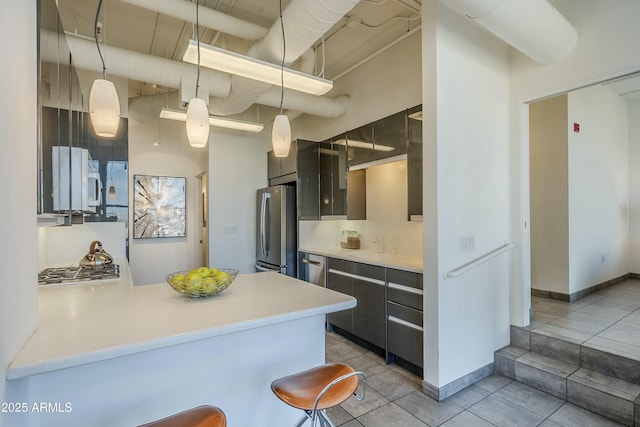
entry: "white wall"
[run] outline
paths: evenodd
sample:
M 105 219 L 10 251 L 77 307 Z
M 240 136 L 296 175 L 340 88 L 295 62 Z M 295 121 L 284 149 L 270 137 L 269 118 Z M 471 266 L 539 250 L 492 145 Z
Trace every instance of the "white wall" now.
M 70 227 L 42 227 L 38 229 L 38 238 L 39 242 L 38 253 L 38 271 L 42 270 L 47 264 L 70 265 L 77 266 L 79 262 L 89 251 L 91 243 L 96 240 L 101 242 L 105 251 L 114 258 L 126 259 L 126 231 L 124 222 L 95 222 L 93 223 L 77 224 Z
M 334 87 L 328 96 L 332 97 L 342 94 L 347 94 L 352 98 L 345 114 L 336 119 L 325 119 L 315 116 L 304 115 L 292 122 L 292 132 L 295 137 L 316 141 L 321 141 L 325 139 L 385 117 L 421 103 L 421 57 L 420 52 L 421 42 L 420 31 L 391 48 L 350 73 L 334 81 Z
M 255 272 L 256 246 L 255 234 L 256 226 L 256 190 L 267 186 L 267 153 L 271 148 L 271 122 L 264 118 L 265 128 L 261 133 L 255 134 L 218 130 L 212 133 L 209 144 L 209 178 L 208 182 L 209 212 L 209 265 L 238 269 L 243 273 Z
M 533 289 L 569 294 L 569 182 L 568 118 L 567 95 L 561 95 L 530 104 L 529 110 L 530 161 L 531 253 L 531 285 Z
M 537 64 L 518 52 L 511 50 L 511 71 L 510 104 L 511 108 L 510 181 L 511 185 L 510 204 L 511 235 L 515 245 L 512 260 L 511 293 L 512 297 L 511 324 L 522 326 L 529 324 L 530 292 L 529 259 L 529 230 L 526 225 L 529 221 L 528 162 L 528 109 L 524 102 L 563 92 L 608 78 L 640 70 L 640 51 L 637 47 L 637 41 L 640 37 L 640 28 L 637 24 L 637 18 L 640 14 L 640 2 L 633 0 L 619 0 L 615 2 L 604 2 L 596 0 L 551 0 L 552 4 L 576 27 L 579 35 L 576 47 L 568 57 L 554 64 L 546 65 Z
M 343 116 L 333 119 L 304 115 L 292 122 L 292 132 L 300 138 L 319 141 L 358 127 L 422 103 L 421 82 L 421 35 L 419 31 L 387 50 L 355 70 L 334 81 L 334 88 L 330 93 L 330 97 L 347 93 L 351 98 L 349 107 Z M 304 221 L 301 225 L 301 246 L 338 245 L 341 231 L 345 229 L 355 229 L 361 233 L 361 245 L 366 248 L 375 234 L 394 234 L 398 236 L 398 254 L 422 254 L 422 237 L 415 233 L 421 233 L 422 223 L 407 223 L 406 200 L 395 203 L 403 210 L 384 208 L 384 200 L 375 197 L 381 193 L 371 194 L 381 182 L 374 176 L 370 177 L 368 170 L 367 183 L 367 221 Z M 394 195 L 386 193 L 388 197 L 406 197 L 406 179 Z M 392 170 L 382 168 L 382 174 Z
M 437 157 L 437 270 L 428 272 L 425 282 L 425 311 L 438 311 L 437 321 L 426 322 L 425 357 L 425 381 L 436 387 L 441 387 L 492 362 L 494 351 L 509 343 L 509 328 L 508 255 L 502 255 L 459 277 L 447 280 L 443 279 L 443 273 L 495 249 L 509 241 L 508 218 L 508 183 L 509 51 L 507 45 L 442 5 L 437 4 L 435 41 L 436 57 L 436 113 L 425 120 L 436 120 L 437 143 L 425 146 L 424 158 Z M 474 237 L 475 250 L 461 251 L 460 240 L 464 237 Z M 439 360 L 437 368 L 430 363 L 430 359 Z M 433 199 L 425 199 L 424 205 L 435 203 Z M 425 76 L 434 71 L 425 69 Z M 430 134 L 427 124 L 424 135 Z M 432 254 L 425 248 L 425 256 Z M 430 233 L 425 231 L 425 241 Z M 434 342 L 428 338 L 437 336 Z
M 195 268 L 196 250 L 195 217 L 201 213 L 195 211 L 196 201 L 201 197 L 196 188 L 196 176 L 207 169 L 208 148 L 198 149 L 190 147 L 186 135 L 184 122 L 172 121 L 138 113 L 132 110 L 129 119 L 129 191 L 131 202 L 129 212 L 129 258 L 133 281 L 137 285 L 163 282 L 165 276 L 171 272 Z M 133 200 L 134 196 L 133 179 L 135 174 L 186 177 L 187 231 L 186 238 L 133 239 Z M 152 145 L 157 138 L 161 144 L 157 147 Z M 210 138 L 209 145 L 214 139 Z
M 366 169 L 366 198 L 367 220 L 337 220 L 301 221 L 299 225 L 299 247 L 304 248 L 339 248 L 342 230 L 354 230 L 359 232 L 360 242 L 360 249 L 374 251 L 372 241 L 377 235 L 384 238 L 383 252 L 393 255 L 391 238 L 395 241 L 395 254 L 399 256 L 407 256 L 422 258 L 422 221 L 408 221 L 407 161 L 399 161 L 373 167 Z
M 0 16 L 0 38 L 6 41 L 0 44 L 0 62 L 5 65 L 0 72 L 0 91 L 3 95 L 0 104 L 0 180 L 3 184 L 0 191 L 4 203 L 0 223 L 0 268 L 3 272 L 3 278 L 0 282 L 0 389 L 0 402 L 4 402 L 6 369 L 10 362 L 35 329 L 37 318 L 37 280 L 36 181 L 37 174 L 36 159 L 37 126 L 36 109 L 37 101 L 36 2 L 19 2 L 4 8 Z M 3 422 L 4 414 L 0 413 L 0 425 L 8 425 Z
M 580 90 L 568 93 L 568 165 L 569 187 L 568 209 L 569 239 L 569 294 L 629 273 L 628 260 L 628 212 L 629 190 L 628 160 L 629 148 L 629 126 L 627 101 L 606 86 L 597 85 Z M 580 132 L 573 132 L 573 123 L 580 124 Z
M 629 154 L 628 159 L 629 183 L 629 271 L 633 273 L 640 273 L 640 168 L 636 166 L 640 163 L 640 98 L 634 101 L 629 103 Z

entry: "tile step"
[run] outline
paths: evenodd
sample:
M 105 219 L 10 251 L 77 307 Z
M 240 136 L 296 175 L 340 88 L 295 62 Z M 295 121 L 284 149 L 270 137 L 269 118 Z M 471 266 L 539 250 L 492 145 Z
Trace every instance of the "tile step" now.
M 533 352 L 529 351 L 514 359 L 514 378 L 515 380 L 562 399 L 567 400 L 567 378 L 577 370 L 579 369 L 579 365 L 560 360 Z
M 627 426 L 640 426 L 640 386 L 597 372 L 584 368 L 580 368 L 567 378 L 567 401 L 605 417 Z
M 632 383 L 640 385 L 640 358 L 634 356 L 625 351 L 624 344 L 618 343 L 620 348 L 616 350 L 599 342 L 595 338 L 581 343 L 576 342 L 568 338 L 555 335 L 551 332 L 534 330 L 511 326 L 511 342 L 513 347 L 529 350 L 534 353 L 564 361 Z M 499 371 L 505 375 L 513 378 L 513 372 L 512 365 L 506 364 L 507 354 L 501 349 L 496 360 L 496 370 L 501 369 L 500 363 L 505 364 L 505 372 Z
M 496 372 L 539 390 L 560 398 L 592 412 L 627 426 L 640 427 L 640 386 L 620 379 L 573 364 L 546 356 L 514 346 L 508 346 L 495 352 Z

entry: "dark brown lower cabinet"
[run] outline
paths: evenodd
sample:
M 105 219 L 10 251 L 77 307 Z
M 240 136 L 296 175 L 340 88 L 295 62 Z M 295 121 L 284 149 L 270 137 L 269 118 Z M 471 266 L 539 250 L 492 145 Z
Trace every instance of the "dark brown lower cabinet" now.
M 353 309 L 327 314 L 328 323 L 358 338 L 374 345 L 388 354 L 387 360 L 400 358 L 420 368 L 423 366 L 423 308 L 422 274 L 333 258 L 327 258 L 327 288 L 353 296 L 357 299 L 357 306 Z
M 352 278 L 343 273 L 350 273 L 352 266 L 352 262 L 332 258 L 328 258 L 327 263 L 327 288 L 349 295 L 353 296 L 353 285 Z M 353 309 L 351 309 L 327 314 L 327 322 L 332 325 L 340 328 L 350 333 L 353 333 Z
M 358 303 L 353 312 L 353 334 L 383 349 L 385 348 L 385 271 L 384 267 L 374 266 L 358 263 L 354 263 L 353 286 L 353 296 L 357 299 Z

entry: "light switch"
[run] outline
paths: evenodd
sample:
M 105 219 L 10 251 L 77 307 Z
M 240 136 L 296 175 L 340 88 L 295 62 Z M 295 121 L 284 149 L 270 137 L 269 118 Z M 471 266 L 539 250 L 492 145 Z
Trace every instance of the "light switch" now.
M 237 226 L 235 225 L 225 225 L 224 228 L 224 234 L 237 234 L 238 230 Z
M 475 248 L 475 238 L 472 236 L 464 236 L 466 237 L 461 237 L 460 242 L 460 250 L 463 251 L 473 251 Z

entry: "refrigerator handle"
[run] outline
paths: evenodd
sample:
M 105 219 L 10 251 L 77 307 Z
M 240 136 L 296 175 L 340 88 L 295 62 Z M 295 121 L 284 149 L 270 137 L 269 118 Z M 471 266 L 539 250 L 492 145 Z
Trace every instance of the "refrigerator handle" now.
M 260 222 L 260 236 L 261 248 L 262 256 L 266 256 L 266 253 L 268 249 L 267 245 L 266 224 L 266 219 L 267 201 L 270 197 L 270 193 L 263 193 L 262 196 L 260 213 L 261 211 Z

